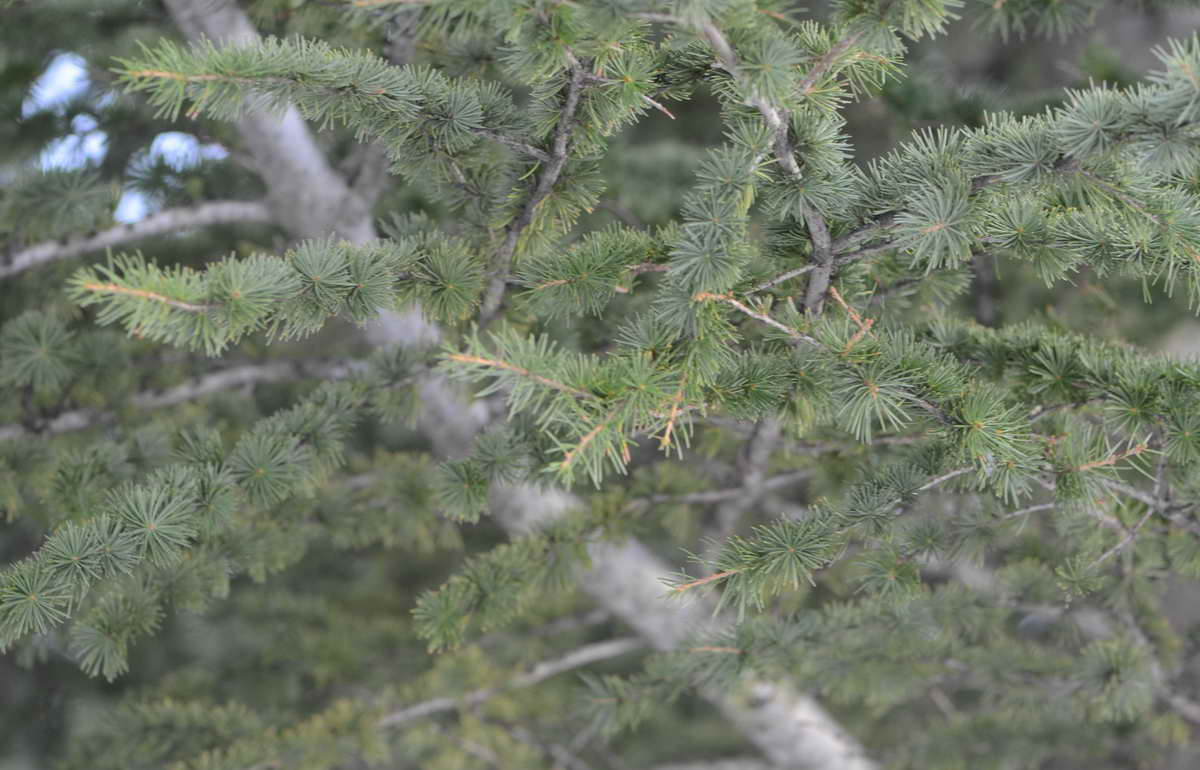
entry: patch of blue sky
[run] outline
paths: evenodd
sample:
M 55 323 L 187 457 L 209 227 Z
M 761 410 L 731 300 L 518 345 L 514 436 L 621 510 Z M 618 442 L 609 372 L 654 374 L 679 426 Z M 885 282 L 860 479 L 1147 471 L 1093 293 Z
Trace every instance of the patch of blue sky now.
M 161 158 L 175 170 L 182 171 L 192 167 L 205 160 L 217 160 L 225 158 L 229 153 L 221 146 L 214 143 L 202 143 L 193 135 L 181 132 L 165 132 L 157 135 L 152 142 L 146 157 L 152 161 Z
M 78 54 L 67 52 L 55 56 L 40 77 L 35 81 L 22 105 L 21 117 L 29 117 L 43 111 L 61 111 L 72 100 L 86 92 L 91 84 L 85 60 Z M 72 133 L 53 140 L 40 152 L 39 163 L 40 168 L 74 169 L 102 161 L 108 148 L 108 135 L 99 129 L 96 117 L 80 113 L 72 119 Z M 165 132 L 157 135 L 143 157 L 151 161 L 161 158 L 176 171 L 183 171 L 207 160 L 219 160 L 229 155 L 226 149 L 215 143 L 202 143 L 194 136 L 181 132 Z M 158 205 L 139 192 L 129 189 L 123 193 L 113 217 L 119 222 L 135 222 L 152 213 Z M 102 108 L 114 98 L 114 94 L 105 94 L 97 105 Z
M 79 54 L 68 52 L 56 55 L 31 88 L 29 94 L 22 104 L 21 114 L 24 119 L 41 111 L 62 109 L 66 103 L 84 93 L 90 85 L 90 79 L 87 73 L 86 62 Z
M 95 129 L 98 124 L 93 116 L 82 114 L 75 117 L 72 122 L 73 133 L 50 141 L 39 156 L 39 165 L 44 169 L 78 169 L 90 163 L 98 163 L 106 154 L 108 143 L 107 133 Z

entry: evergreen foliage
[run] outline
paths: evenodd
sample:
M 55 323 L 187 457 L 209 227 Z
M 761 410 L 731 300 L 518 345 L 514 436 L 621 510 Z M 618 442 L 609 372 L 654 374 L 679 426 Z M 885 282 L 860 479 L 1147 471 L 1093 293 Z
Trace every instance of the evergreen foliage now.
M 821 16 L 789 4 L 746 0 L 634 1 L 261 2 L 255 18 L 277 36 L 229 43 L 121 38 L 103 51 L 114 109 L 157 129 L 189 124 L 234 147 L 249 117 L 295 110 L 320 131 L 339 178 L 380 217 L 378 238 L 332 222 L 323 238 L 263 226 L 259 210 L 157 242 L 122 243 L 79 266 L 19 255 L 122 226 L 111 222 L 123 172 L 131 188 L 180 206 L 262 188 L 277 218 L 267 163 L 224 176 L 125 154 L 81 169 L 20 170 L 0 193 L 0 505 L 12 531 L 0 570 L 0 651 L 38 666 L 63 659 L 108 683 L 136 677 L 105 722 L 74 733 L 57 757 L 65 767 L 570 767 L 578 759 L 539 732 L 580 735 L 591 748 L 616 735 L 651 735 L 629 761 L 650 763 L 690 698 L 734 691 L 747 682 L 789 682 L 829 703 L 868 762 L 847 767 L 1159 767 L 1187 754 L 1200 724 L 1195 632 L 1173 624 L 1165 589 L 1200 577 L 1200 364 L 1140 347 L 1057 313 L 1001 324 L 968 321 L 963 309 L 986 291 L 988 264 L 1037 297 L 1133 285 L 1160 312 L 1200 311 L 1200 36 L 1182 34 L 1154 51 L 1159 68 L 1132 86 L 1101 83 L 1063 91 L 1049 108 L 981 113 L 970 124 L 921 127 L 883 156 L 857 158 L 848 114 L 907 77 L 908 52 L 962 16 L 990 35 L 1077 35 L 1099 7 L 1092 1 L 837 0 Z M 607 618 L 559 634 L 585 646 L 562 656 L 563 643 L 540 627 L 577 606 L 600 559 L 636 536 L 686 566 L 657 587 L 662 601 L 706 603 L 712 624 L 634 664 L 609 667 L 542 687 L 554 675 L 630 653 L 642 643 L 610 637 L 618 621 L 641 631 L 638 617 Z M 675 196 L 668 217 L 625 215 L 610 192 L 638 182 L 615 174 L 629 132 L 680 117 L 715 123 L 720 142 L 684 157 L 691 173 L 661 197 Z M 365 350 L 360 327 L 413 310 L 437 326 L 440 342 L 406 340 Z M 23 121 L 60 130 L 85 110 L 104 111 L 95 95 Z M 21 24 L 48 24 L 73 3 L 0 9 Z M 727 743 L 696 744 L 714 757 L 736 744 L 719 714 L 691 721 L 696 734 L 715 722 Z M 126 25 L 141 5 L 106 2 L 97 17 Z M 171 644 L 204 626 L 216 652 Z M 419 51 L 387 60 L 365 46 L 399 42 Z M 371 199 L 378 164 L 400 183 Z M 235 384 L 260 386 L 252 399 L 218 392 Z M 276 684 L 245 659 L 284 671 Z M 313 347 L 338 350 L 337 360 L 313 359 Z

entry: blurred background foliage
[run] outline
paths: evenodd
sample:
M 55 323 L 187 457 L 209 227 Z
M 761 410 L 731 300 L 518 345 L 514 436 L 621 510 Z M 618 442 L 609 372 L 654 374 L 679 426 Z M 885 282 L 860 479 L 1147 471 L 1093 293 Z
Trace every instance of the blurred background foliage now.
M 284 703 L 302 718 L 390 683 L 411 700 L 493 684 L 516 664 L 535 662 L 563 648 L 620 633 L 615 621 L 573 594 L 550 597 L 530 619 L 452 655 L 431 657 L 409 623 L 414 597 L 451 575 L 462 553 L 505 540 L 501 530 L 487 524 L 462 531 L 431 519 L 414 523 L 401 551 L 388 542 L 309 541 L 301 558 L 265 583 L 248 576 L 234 580 L 228 600 L 159 618 L 162 630 L 133 648 L 129 672 L 113 682 L 85 677 L 59 650 L 26 648 L 21 655 L 0 656 L 0 769 L 49 768 L 65 758 L 86 767 L 132 768 L 121 739 L 83 740 L 105 720 L 120 720 L 139 696 L 243 703 L 262 719 Z M 204 119 L 173 122 L 157 117 L 141 98 L 114 91 L 113 59 L 176 32 L 165 10 L 153 0 L 56 0 L 0 4 L 0 243 L 18 244 L 103 228 L 160 209 L 202 200 L 257 198 L 259 182 L 229 154 L 234 126 Z M 985 2 L 970 2 L 945 36 L 921 42 L 909 53 L 906 76 L 845 111 L 859 162 L 866 163 L 921 127 L 980 124 L 985 109 L 1034 114 L 1057 102 L 1063 89 L 1098 82 L 1133 84 L 1153 63 L 1151 47 L 1196 29 L 1200 12 L 1127 2 L 1097 3 L 1081 27 L 1063 36 L 988 30 Z M 1046 287 L 1028 265 L 982 260 L 974 269 L 989 277 L 959 301 L 981 321 L 1037 319 L 1067 328 L 1187 354 L 1200 350 L 1200 324 L 1154 287 L 1147 305 L 1138 283 L 1080 272 L 1071 284 Z M 715 101 L 702 91 L 687 102 L 669 105 L 675 119 L 654 111 L 614 139 L 605 161 L 609 190 L 580 233 L 614 221 L 649 227 L 675 219 L 704 149 L 721 141 Z M 58 440 L 59 451 L 76 452 L 78 472 L 126 479 L 162 461 L 172 428 L 203 423 L 228 432 L 295 402 L 312 384 L 283 382 L 219 394 L 154 416 L 126 412 L 120 432 L 108 427 Z M 573 748 L 601 767 L 640 769 L 671 756 L 716 756 L 736 750 L 741 740 L 711 708 L 687 697 L 609 745 L 592 741 Z M 82 354 L 107 365 L 82 390 L 84 404 L 118 408 L 122 392 L 168 387 L 204 367 L 202 358 L 92 328 L 80 342 Z M 264 34 L 318 36 L 334 44 L 385 52 L 392 43 L 369 16 L 352 17 L 324 0 L 259 0 L 247 6 Z M 421 437 L 405 426 L 367 422 L 354 435 L 346 477 L 292 512 L 297 523 L 309 516 L 335 518 L 341 506 L 376 504 L 352 484 L 356 469 L 394 467 L 397 480 L 415 471 L 397 451 L 423 447 Z M 489 700 L 476 730 L 517 724 L 538 732 L 572 734 L 582 729 L 570 705 L 577 684 L 568 677 Z M 168 253 L 179 264 L 197 265 L 233 250 L 279 249 L 284 238 L 269 226 L 239 225 L 206 228 L 140 243 L 146 253 Z M 80 315 L 60 290 L 76 265 L 68 259 L 0 282 L 0 323 L 38 307 L 73 323 Z M 70 478 L 18 477 L 18 484 L 44 487 L 42 517 L 27 510 L 0 535 L 0 564 L 30 552 L 57 514 L 83 505 Z M 335 324 L 302 344 L 247 341 L 235 349 L 235 361 L 256 361 L 362 353 L 366 345 L 351 326 Z M 408 728 L 402 740 L 422 768 L 470 767 L 472 753 L 429 722 Z M 378 202 L 379 215 L 420 211 L 437 220 L 447 212 L 415 190 L 394 184 Z M 447 52 L 414 51 L 413 60 L 433 60 L 457 72 L 492 68 L 488 52 L 464 43 Z M 667 515 L 645 537 L 672 553 L 695 542 L 694 518 Z M 1200 640 L 1200 600 L 1182 587 L 1167 598 L 1181 630 Z M 344 169 L 353 170 L 361 155 L 345 133 L 324 132 L 319 136 Z M 885 298 L 880 313 L 918 314 L 927 296 L 900 291 Z M 0 447 L 11 468 L 33 467 L 41 445 L 11 442 Z M 701 435 L 693 451 L 695 472 L 727 449 Z M 190 719 L 186 709 L 162 708 L 159 740 Z M 220 742 L 254 728 L 254 719 L 232 709 Z M 551 326 L 552 334 L 587 341 L 591 319 Z M 505 766 L 524 767 L 523 753 L 541 750 L 513 744 Z M 598 670 L 635 671 L 639 662 L 624 657 Z M 2 488 L 0 516 L 19 492 Z M 691 489 L 687 469 L 678 469 L 678 489 Z M 112 440 L 96 449 L 96 432 Z M 176 606 L 188 607 L 185 585 Z

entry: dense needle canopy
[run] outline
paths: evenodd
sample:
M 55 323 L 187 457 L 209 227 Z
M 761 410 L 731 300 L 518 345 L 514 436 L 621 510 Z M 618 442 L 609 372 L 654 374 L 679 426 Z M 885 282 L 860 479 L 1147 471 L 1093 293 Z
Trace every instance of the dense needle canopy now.
M 1166 328 L 1194 330 L 1200 303 L 1200 40 L 1192 7 L 1103 7 L 1093 0 L 840 0 L 811 9 L 776 1 L 478 0 L 120 0 L 38 3 L 0 1 L 0 239 L 0 699 L 10 766 L 226 768 L 1109 768 L 1190 766 L 1200 722 L 1194 596 L 1200 572 L 1200 361 L 1157 349 Z M 1088 30 L 1114 10 L 1144 27 L 1151 71 L 1127 70 Z M 988 46 L 1013 82 L 955 85 L 953 62 Z M 1020 75 L 1021 56 L 1071 64 L 1069 77 L 1031 85 Z

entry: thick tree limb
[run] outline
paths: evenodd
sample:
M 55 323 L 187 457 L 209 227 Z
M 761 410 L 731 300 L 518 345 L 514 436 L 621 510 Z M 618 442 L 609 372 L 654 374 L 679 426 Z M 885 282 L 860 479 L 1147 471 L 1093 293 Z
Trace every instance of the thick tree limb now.
M 735 692 L 707 688 L 700 694 L 718 708 L 775 766 L 800 770 L 873 770 L 875 765 L 859 744 L 834 721 L 815 699 L 794 690 L 789 683 L 750 679 Z M 593 543 L 588 549 L 592 567 L 580 575 L 579 586 L 601 605 L 632 627 L 655 648 L 664 651 L 677 647 L 698 632 L 732 622 L 728 617 L 714 616 L 711 599 L 668 600 L 664 582 L 672 573 L 671 567 L 640 542 L 631 538 L 615 543 Z M 577 506 L 578 500 L 564 492 L 550 493 L 524 486 L 497 489 L 493 512 L 506 527 L 520 533 Z
M 747 682 L 740 692 L 708 691 L 702 693 L 777 767 L 793 770 L 875 770 L 876 766 L 859 744 L 830 717 L 816 700 L 793 689 L 788 683 Z M 592 567 L 579 576 L 579 586 L 600 605 L 634 629 L 655 649 L 669 650 L 699 631 L 730 620 L 713 616 L 713 605 L 706 599 L 680 601 L 667 598 L 666 580 L 672 573 L 671 567 L 635 538 L 617 542 L 592 543 L 588 548 Z M 426 407 L 425 428 L 439 453 L 454 458 L 468 452 L 473 438 L 492 418 L 481 400 L 466 408 L 457 389 L 449 383 L 432 377 L 423 395 Z M 497 520 L 515 534 L 521 534 L 579 505 L 576 497 L 560 489 L 522 485 L 497 487 L 493 494 L 493 512 Z M 426 344 L 433 329 L 418 318 L 390 320 L 386 328 L 377 331 L 380 344 Z
M 242 144 L 253 159 L 254 169 L 263 179 L 268 189 L 268 199 L 275 221 L 292 235 L 301 238 L 327 236 L 332 232 L 353 242 L 363 242 L 376 237 L 369 203 L 352 191 L 343 178 L 330 166 L 298 111 L 290 106 L 281 114 L 248 108 L 237 122 Z M 219 45 L 246 45 L 259 41 L 259 35 L 245 14 L 233 0 L 163 0 L 173 18 L 188 39 L 194 42 L 207 39 Z
M 57 260 L 63 259 L 141 239 L 211 225 L 238 223 L 266 223 L 274 220 L 269 206 L 262 201 L 210 201 L 193 206 L 167 209 L 134 223 L 118 225 L 96 233 L 34 244 L 7 256 L 0 255 L 0 279 L 7 278 L 29 269 Z

